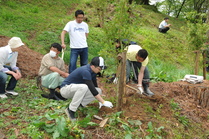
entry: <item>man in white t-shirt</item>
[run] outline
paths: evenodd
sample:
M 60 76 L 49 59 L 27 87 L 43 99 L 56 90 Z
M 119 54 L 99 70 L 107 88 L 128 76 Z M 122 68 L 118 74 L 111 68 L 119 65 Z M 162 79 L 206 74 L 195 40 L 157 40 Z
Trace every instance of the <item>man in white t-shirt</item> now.
M 87 23 L 83 22 L 84 16 L 84 12 L 81 10 L 77 10 L 75 13 L 75 20 L 71 21 L 68 22 L 65 26 L 61 34 L 61 39 L 62 47 L 65 48 L 66 48 L 65 41 L 64 43 L 65 38 L 65 34 L 68 32 L 69 33 L 70 43 L 71 52 L 70 54 L 69 73 L 76 69 L 77 66 L 76 65 L 78 57 L 79 55 L 80 57 L 80 66 L 82 66 L 88 64 L 88 51 L 87 38 L 89 31 L 89 29 Z
M 163 21 L 160 23 L 159 28 L 159 32 L 164 33 L 165 33 L 171 28 L 169 28 L 171 25 L 172 24 L 168 24 L 169 18 L 167 17 L 165 17 Z

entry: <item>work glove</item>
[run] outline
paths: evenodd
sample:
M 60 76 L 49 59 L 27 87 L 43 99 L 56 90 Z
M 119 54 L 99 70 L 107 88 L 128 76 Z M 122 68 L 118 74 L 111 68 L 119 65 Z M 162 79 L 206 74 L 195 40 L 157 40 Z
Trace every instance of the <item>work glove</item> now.
M 116 76 L 115 79 L 113 81 L 114 84 L 117 84 L 118 82 L 118 78 Z
M 138 86 L 139 92 L 141 94 L 145 93 L 144 92 L 143 88 L 141 87 L 143 86 Z
M 99 104 L 99 109 L 103 106 L 111 108 L 113 107 L 113 104 L 112 103 L 108 101 L 104 101 L 103 105 L 100 101 Z

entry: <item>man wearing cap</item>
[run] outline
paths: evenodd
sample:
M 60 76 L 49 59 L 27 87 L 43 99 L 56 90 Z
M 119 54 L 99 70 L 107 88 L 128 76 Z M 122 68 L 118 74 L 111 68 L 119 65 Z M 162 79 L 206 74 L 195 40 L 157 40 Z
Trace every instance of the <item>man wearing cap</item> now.
M 60 95 L 54 90 L 59 87 L 64 80 L 69 74 L 66 72 L 65 71 L 65 65 L 63 59 L 60 58 L 59 55 L 62 50 L 62 48 L 60 44 L 58 43 L 53 43 L 50 48 L 50 52 L 45 55 L 42 59 L 41 64 L 39 71 L 39 76 L 41 77 L 41 81 L 42 85 L 43 86 L 49 89 L 50 93 L 51 94 L 41 94 L 42 97 L 50 99 L 60 100 L 60 98 L 56 95 Z
M 5 46 L 0 48 L 0 98 L 7 98 L 7 94 L 10 95 L 18 95 L 18 93 L 14 91 L 14 90 L 16 86 L 17 82 L 22 76 L 19 69 L 16 65 L 18 54 L 18 52 L 16 52 L 17 48 L 23 45 L 24 45 L 19 37 L 13 37 L 9 40 L 8 45 Z M 8 76 L 9 74 L 11 77 L 7 86 L 6 88 L 6 83 Z
M 75 115 L 74 115 L 79 106 L 84 107 L 96 98 L 99 102 L 99 107 L 104 106 L 111 108 L 113 107 L 112 103 L 103 99 L 100 94 L 102 93 L 101 89 L 99 88 L 98 87 L 96 79 L 96 74 L 107 67 L 104 64 L 104 59 L 101 57 L 94 57 L 91 62 L 91 63 L 84 66 L 78 68 L 71 73 L 63 82 L 61 86 L 61 90 L 60 90 L 62 97 L 66 98 L 67 99 L 71 98 L 72 100 L 69 106 L 65 111 L 68 116 L 72 121 L 76 120 Z

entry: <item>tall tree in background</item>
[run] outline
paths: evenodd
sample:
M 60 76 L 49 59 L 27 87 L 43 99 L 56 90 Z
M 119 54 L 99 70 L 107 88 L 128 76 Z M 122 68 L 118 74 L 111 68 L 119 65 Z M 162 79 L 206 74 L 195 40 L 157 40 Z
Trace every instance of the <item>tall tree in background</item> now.
M 162 12 L 168 15 L 173 16 L 177 18 L 181 17 L 185 18 L 188 12 L 196 11 L 198 13 L 206 13 L 209 7 L 209 0 L 178 0 L 165 0 L 165 1 L 158 3 L 157 4 L 158 9 Z
M 181 11 L 186 1 L 187 0 L 183 0 L 183 1 L 180 8 L 179 7 L 179 11 L 177 13 L 176 18 L 178 18 Z

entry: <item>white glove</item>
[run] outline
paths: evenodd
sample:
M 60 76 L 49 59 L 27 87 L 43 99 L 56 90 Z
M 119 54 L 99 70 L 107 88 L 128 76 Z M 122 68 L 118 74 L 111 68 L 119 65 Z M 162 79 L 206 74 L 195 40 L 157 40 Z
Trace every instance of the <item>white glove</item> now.
M 115 79 L 113 81 L 114 84 L 117 84 L 118 82 L 118 78 L 116 76 Z
M 104 101 L 103 105 L 100 101 L 99 104 L 99 109 L 103 106 L 111 108 L 113 107 L 113 104 L 112 103 L 108 101 Z
M 137 88 L 139 89 L 139 93 L 143 94 L 144 92 L 143 88 L 140 86 Z

